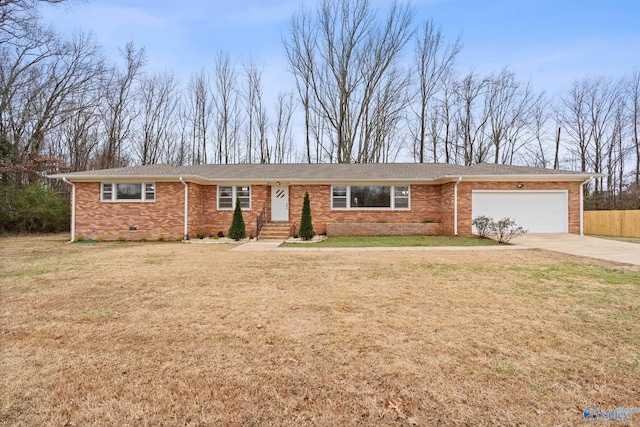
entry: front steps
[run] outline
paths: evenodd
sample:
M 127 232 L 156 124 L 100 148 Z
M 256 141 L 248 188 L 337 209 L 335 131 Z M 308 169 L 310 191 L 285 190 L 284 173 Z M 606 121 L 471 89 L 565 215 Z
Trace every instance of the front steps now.
M 285 240 L 290 237 L 291 229 L 290 223 L 265 223 L 262 228 L 258 236 L 258 240 L 265 240 L 272 239 Z

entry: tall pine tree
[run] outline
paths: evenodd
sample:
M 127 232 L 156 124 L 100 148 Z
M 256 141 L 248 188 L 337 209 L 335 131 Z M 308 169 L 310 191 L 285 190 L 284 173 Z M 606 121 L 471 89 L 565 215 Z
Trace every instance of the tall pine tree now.
M 237 241 L 246 237 L 246 231 L 245 224 L 242 213 L 241 206 L 240 198 L 238 196 L 236 203 L 231 226 L 228 232 L 228 237 L 233 239 Z
M 307 190 L 304 197 L 301 220 L 298 234 L 303 240 L 307 240 L 311 239 L 314 235 L 311 213 L 310 204 L 309 194 Z

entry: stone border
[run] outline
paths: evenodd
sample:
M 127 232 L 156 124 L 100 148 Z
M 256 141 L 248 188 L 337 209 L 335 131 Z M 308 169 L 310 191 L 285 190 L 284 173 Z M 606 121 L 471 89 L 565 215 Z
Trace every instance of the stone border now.
M 320 242 L 326 239 L 328 237 L 325 235 L 315 235 L 309 240 L 305 240 L 298 238 L 296 238 L 290 237 L 283 242 L 290 243 L 307 244 Z

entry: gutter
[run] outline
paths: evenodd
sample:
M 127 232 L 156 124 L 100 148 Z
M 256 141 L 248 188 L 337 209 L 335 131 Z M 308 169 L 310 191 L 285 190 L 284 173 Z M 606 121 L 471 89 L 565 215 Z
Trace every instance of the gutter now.
M 580 236 L 584 236 L 584 185 L 588 184 L 590 182 L 594 179 L 594 176 L 590 176 L 588 179 L 580 183 Z
M 463 180 L 461 175 L 455 183 L 454 188 L 454 236 L 458 236 L 458 187 L 459 183 Z
M 180 176 L 179 179 L 183 184 L 185 189 L 184 204 L 184 223 L 183 240 L 189 240 L 188 233 L 188 201 L 189 191 L 188 184 L 184 181 L 182 176 Z
M 68 181 L 66 177 L 62 177 L 63 181 L 68 184 L 72 186 L 71 199 L 71 238 L 70 242 L 75 242 L 76 226 L 76 187 L 74 183 Z

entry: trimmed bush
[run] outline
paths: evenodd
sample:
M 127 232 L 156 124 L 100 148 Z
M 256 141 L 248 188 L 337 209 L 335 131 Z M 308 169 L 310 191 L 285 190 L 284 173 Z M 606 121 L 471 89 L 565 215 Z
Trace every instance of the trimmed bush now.
M 236 205 L 234 211 L 232 222 L 231 226 L 228 231 L 228 237 L 237 241 L 246 237 L 246 231 L 245 224 L 242 213 L 241 206 L 240 198 L 238 197 L 236 201 Z
M 308 240 L 313 238 L 314 234 L 311 215 L 309 194 L 307 190 L 305 193 L 303 204 L 301 220 L 299 228 L 298 235 L 304 240 Z

